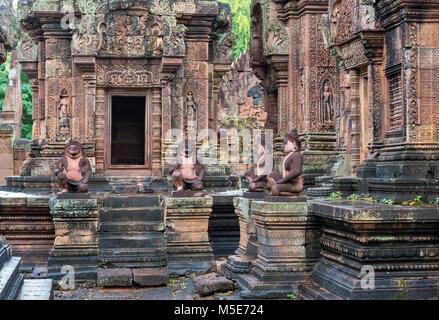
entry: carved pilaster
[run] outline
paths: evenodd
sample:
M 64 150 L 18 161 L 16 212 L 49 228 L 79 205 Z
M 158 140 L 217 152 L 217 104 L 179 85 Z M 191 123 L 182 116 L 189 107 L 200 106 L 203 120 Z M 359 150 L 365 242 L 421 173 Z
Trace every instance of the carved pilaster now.
M 369 143 L 373 147 L 374 144 L 381 142 L 383 137 L 384 119 L 383 105 L 382 82 L 383 66 L 380 64 L 372 64 L 368 66 L 368 90 L 369 112 L 368 126 L 369 134 Z M 371 152 L 373 149 L 371 147 Z
M 350 89 L 351 113 L 352 128 L 351 133 L 351 164 L 353 173 L 355 173 L 357 169 L 360 164 L 360 155 L 361 135 L 360 137 L 361 129 L 361 118 L 360 111 L 361 113 L 360 96 L 359 89 L 360 81 L 360 77 L 359 73 L 357 69 L 351 69 L 349 74 L 350 78 L 351 89 Z
M 33 81 L 30 81 L 31 85 L 32 99 L 32 119 L 33 123 L 32 128 L 32 139 L 37 141 L 40 137 L 40 131 L 39 102 L 39 85 L 38 80 L 34 79 Z
M 105 88 L 96 88 L 95 121 L 95 129 L 96 139 L 95 137 L 96 145 L 95 149 L 96 165 L 96 175 L 103 175 L 104 171 L 104 162 L 105 158 L 104 153 L 104 148 L 105 126 Z
M 161 148 L 162 144 L 161 138 L 162 126 L 162 115 L 161 108 L 162 110 L 161 95 L 161 88 L 156 87 L 152 89 L 152 176 L 162 176 L 162 167 L 161 158 L 162 152 Z
M 277 126 L 278 130 L 277 134 L 284 134 L 289 131 L 289 128 L 291 116 L 288 93 L 288 55 L 273 55 L 268 59 L 268 63 L 274 74 L 275 85 L 277 89 L 277 117 L 278 121 Z

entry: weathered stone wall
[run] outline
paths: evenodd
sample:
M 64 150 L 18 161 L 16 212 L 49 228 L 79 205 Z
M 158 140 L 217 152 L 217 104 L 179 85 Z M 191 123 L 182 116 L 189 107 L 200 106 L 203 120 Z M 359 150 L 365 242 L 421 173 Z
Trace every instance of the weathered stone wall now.
M 248 50 L 241 54 L 231 66 L 231 70 L 224 75 L 221 82 L 219 90 L 217 103 L 218 117 L 218 127 L 227 129 L 236 126 L 235 121 L 231 120 L 238 120 L 242 117 L 242 124 L 237 129 L 245 128 L 250 129 L 263 128 L 266 120 L 266 113 L 263 109 L 264 102 L 263 97 L 262 87 L 259 85 L 260 81 L 256 76 L 250 65 L 250 55 Z
M 2 164 L 0 168 L 0 185 L 6 185 L 5 178 L 13 173 L 13 167 L 14 163 L 13 158 L 13 143 L 14 137 L 13 130 L 12 126 L 5 124 L 0 124 L 0 160 Z
M 339 160 L 335 164 L 331 174 L 355 175 L 363 179 L 352 192 L 377 194 L 377 196 L 401 200 L 401 194 L 408 198 L 420 195 L 434 200 L 437 196 L 436 185 L 437 150 L 439 146 L 437 138 L 437 122 L 431 107 L 437 99 L 437 76 L 439 68 L 435 61 L 439 47 L 437 40 L 439 17 L 436 7 L 439 2 L 433 1 L 421 10 L 416 1 L 397 2 L 378 1 L 374 3 L 351 0 L 330 0 L 328 8 L 328 13 L 322 16 L 323 35 L 326 44 L 338 63 L 335 97 L 336 107 L 337 150 L 339 154 Z M 338 180 L 337 185 L 343 184 L 343 180 Z

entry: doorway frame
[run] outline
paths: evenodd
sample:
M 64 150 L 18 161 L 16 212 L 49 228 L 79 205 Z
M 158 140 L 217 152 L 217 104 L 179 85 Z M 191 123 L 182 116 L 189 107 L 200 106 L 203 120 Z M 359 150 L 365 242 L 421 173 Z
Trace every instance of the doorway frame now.
M 152 152 L 151 148 L 152 110 L 152 91 L 149 89 L 110 89 L 106 90 L 105 105 L 105 114 L 104 118 L 105 124 L 104 133 L 105 131 L 104 144 L 104 174 L 107 176 L 148 176 L 152 175 Z M 111 151 L 112 139 L 111 135 L 112 123 L 112 96 L 141 97 L 145 97 L 145 131 L 144 135 L 145 147 L 145 165 L 115 165 L 111 164 Z

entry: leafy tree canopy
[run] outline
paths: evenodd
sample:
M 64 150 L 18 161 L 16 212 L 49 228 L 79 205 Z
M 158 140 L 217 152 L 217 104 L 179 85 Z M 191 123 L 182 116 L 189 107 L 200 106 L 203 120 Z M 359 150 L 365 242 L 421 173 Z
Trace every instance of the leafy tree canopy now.
M 250 4 L 251 0 L 221 0 L 221 2 L 228 3 L 231 8 L 232 16 L 233 14 L 232 26 L 234 37 L 234 42 L 232 50 L 234 61 L 240 54 L 240 53 L 248 49 L 249 42 L 250 36 Z

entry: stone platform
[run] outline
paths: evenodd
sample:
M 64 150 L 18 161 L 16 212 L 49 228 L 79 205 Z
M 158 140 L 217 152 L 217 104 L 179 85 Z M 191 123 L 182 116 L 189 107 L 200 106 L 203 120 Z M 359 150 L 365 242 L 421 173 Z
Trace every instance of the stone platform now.
M 322 231 L 321 243 L 322 247 L 321 257 L 315 268 L 312 279 L 316 284 L 331 293 L 343 299 L 439 299 L 439 238 L 437 232 L 439 228 L 439 208 L 434 206 L 419 207 L 388 205 L 363 201 L 336 200 L 319 201 L 311 201 L 310 212 L 316 216 Z M 363 283 L 370 284 L 371 275 L 374 280 L 374 290 Z
M 21 272 L 31 273 L 36 265 L 46 264 L 55 239 L 55 230 L 50 213 L 49 202 L 50 195 L 42 195 L 0 191 L 0 234 L 4 236 L 6 240 L 12 248 L 14 255 L 23 258 L 20 267 Z
M 58 281 L 66 274 L 62 272 L 62 267 L 67 265 L 74 268 L 75 276 L 75 281 L 96 280 L 97 276 L 98 258 L 98 203 L 97 199 L 57 199 L 53 196 L 50 201 L 50 207 L 51 213 L 55 227 L 55 242 L 48 261 L 48 277 Z
M 166 192 L 173 189 L 171 180 L 165 177 L 108 176 L 92 176 L 89 181 L 89 193 L 104 192 L 119 194 L 136 193 L 146 194 L 156 192 Z M 5 190 L 12 192 L 45 193 L 56 192 L 60 191 L 58 184 L 55 176 L 7 176 Z M 237 176 L 222 176 L 206 175 L 203 179 L 204 188 L 207 190 L 220 192 L 230 190 L 236 188 L 239 180 Z
M 215 266 L 213 260 L 214 257 L 212 248 L 210 244 L 208 232 L 209 218 L 212 212 L 213 198 L 209 196 L 195 198 L 177 198 L 163 197 L 163 206 L 166 232 L 166 247 L 168 262 L 168 271 L 169 275 L 182 275 L 194 273 L 205 273 Z
M 308 216 L 308 202 L 276 202 L 254 201 L 251 204 L 251 214 L 255 222 L 258 242 L 257 257 L 253 263 L 253 268 L 249 274 L 241 274 L 236 279 L 242 298 L 283 298 L 292 293 L 297 294 L 299 285 L 306 281 L 318 257 L 318 239 L 316 227 L 312 217 Z

